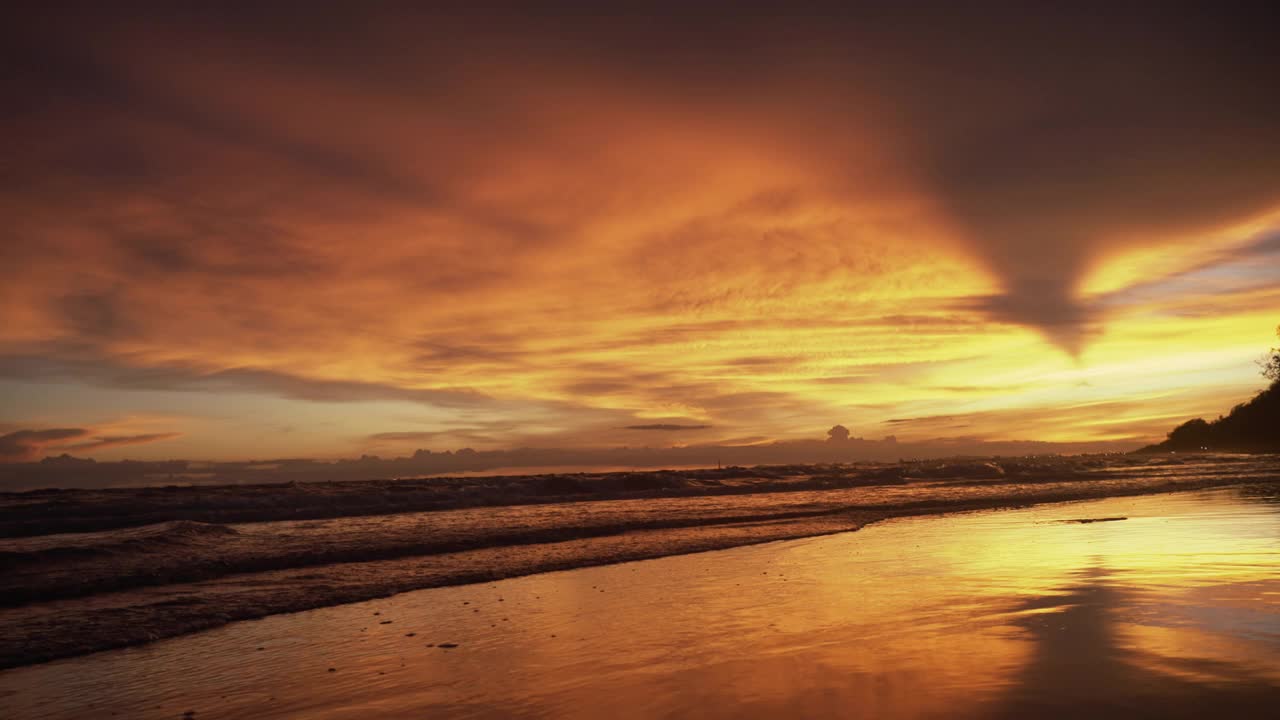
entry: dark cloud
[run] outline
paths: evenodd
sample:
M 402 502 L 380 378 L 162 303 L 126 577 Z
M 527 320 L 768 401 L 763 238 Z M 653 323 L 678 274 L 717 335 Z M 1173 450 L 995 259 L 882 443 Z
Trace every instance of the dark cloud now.
M 459 472 L 498 471 L 510 474 L 512 468 L 526 468 L 533 472 L 546 472 L 546 467 L 577 467 L 586 472 L 602 467 L 658 468 L 676 466 L 751 465 L 826 462 L 895 461 L 904 457 L 917 458 L 1129 451 L 1149 440 L 1145 438 L 1068 443 L 1024 441 L 989 442 L 971 436 L 904 443 L 891 437 L 880 440 L 853 438 L 836 442 L 812 440 L 773 442 L 762 436 L 745 436 L 721 443 L 661 448 L 646 447 L 582 448 L 522 448 L 503 450 L 416 452 L 392 458 L 368 456 L 334 462 L 291 458 L 252 462 L 200 462 L 201 475 L 182 479 L 195 484 L 234 484 L 280 482 L 316 482 L 416 476 Z M 37 466 L 10 466 L 9 472 L 0 472 L 0 489 L 11 491 L 53 487 L 143 486 L 156 483 L 158 477 L 189 470 L 188 460 L 153 462 L 50 463 Z
M 481 369 L 510 372 L 513 368 L 526 367 L 531 360 L 529 352 L 521 348 L 519 338 L 509 334 L 471 331 L 456 337 L 439 336 L 424 338 L 412 345 L 414 354 L 409 363 L 415 371 L 426 374 L 446 373 L 460 366 L 475 370 Z
M 631 430 L 654 431 L 674 431 L 707 429 L 711 427 L 710 425 L 686 425 L 666 423 L 659 423 L 655 424 L 646 424 L 625 426 L 623 429 Z
M 465 407 L 482 406 L 493 402 L 483 394 L 466 390 L 438 390 L 409 388 L 370 382 L 305 378 L 276 371 L 252 368 L 204 369 L 178 365 L 131 366 L 105 358 L 73 360 L 56 359 L 43 355 L 0 355 L 0 378 L 41 381 L 80 382 L 114 388 L 195 392 L 254 392 L 319 402 L 401 401 L 448 407 Z
M 87 430 L 76 428 L 60 428 L 43 430 L 21 430 L 0 436 L 0 462 L 19 462 L 37 459 L 46 445 L 82 437 L 88 434 Z
M 216 390 L 220 388 L 236 388 L 279 395 L 307 400 L 329 402 L 351 402 L 375 400 L 395 400 L 450 407 L 485 405 L 490 399 L 480 393 L 464 390 L 445 390 L 419 389 L 369 382 L 304 378 L 275 371 L 246 368 L 232 368 L 216 371 L 205 375 L 179 376 L 174 386 L 180 389 L 185 384 L 197 389 Z
M 949 438 L 956 441 L 978 440 L 989 443 L 1028 437 L 1050 437 L 1067 419 L 1086 429 L 1099 441 L 1122 438 L 1159 437 L 1180 418 L 1188 414 L 1187 407 L 1195 407 L 1193 402 L 1184 399 L 1182 407 L 1156 409 L 1148 398 L 1120 400 L 1082 400 L 1074 403 L 1037 406 L 1022 408 L 1015 413 L 1004 411 L 979 411 L 966 413 L 890 419 L 882 423 L 897 432 L 909 432 L 914 438 L 928 437 L 930 443 L 944 443 Z M 956 433 L 967 428 L 968 432 Z
M 421 441 L 434 439 L 444 434 L 440 432 L 420 431 L 402 431 L 400 432 L 390 432 L 376 433 L 368 436 L 368 439 L 374 441 L 391 441 L 395 442 L 404 441 Z
M 1063 286 L 1060 278 L 1047 283 L 1033 280 L 1022 286 L 1014 285 L 1005 294 L 975 299 L 968 303 L 968 308 L 984 313 L 997 321 L 1036 328 L 1049 340 L 1070 354 L 1077 355 L 1091 338 L 1100 331 L 1093 323 L 1096 315 L 1090 305 L 1075 298 L 1073 291 Z
M 178 437 L 180 433 L 157 433 L 130 435 L 108 435 L 94 436 L 92 430 L 80 428 L 57 428 L 41 430 L 21 430 L 0 436 L 0 462 L 27 462 L 37 460 L 49 452 L 87 452 L 121 446 L 150 443 Z
M 934 386 L 929 389 L 950 393 L 967 394 L 980 394 L 989 395 L 1001 393 L 1018 393 L 1033 389 L 1038 386 L 1030 383 L 1010 383 L 999 385 L 956 385 Z
M 1273 290 L 1280 281 L 1280 232 L 1268 231 L 1259 234 L 1241 245 L 1207 253 L 1201 261 L 1181 269 L 1175 273 L 1137 283 L 1095 298 L 1092 305 L 1100 312 L 1108 308 L 1138 305 L 1146 301 L 1184 297 L 1198 305 L 1189 311 L 1213 312 L 1213 306 L 1204 304 L 1205 297 L 1212 295 L 1239 296 L 1233 305 L 1243 311 L 1250 302 L 1247 296 L 1261 290 Z
M 59 304 L 64 324 L 81 340 L 103 339 L 123 339 L 135 334 L 138 330 L 128 316 L 127 311 L 122 305 L 121 295 L 117 290 L 103 292 L 87 292 L 68 295 L 62 298 Z
M 181 433 L 167 432 L 130 435 L 113 435 L 95 436 L 86 441 L 59 447 L 59 450 L 70 452 L 85 452 L 123 446 L 151 443 L 180 437 Z
M 958 416 L 948 415 L 935 415 L 931 416 L 926 416 L 911 418 L 895 418 L 884 421 L 888 424 L 905 424 L 927 422 L 942 422 L 955 420 Z
M 374 433 L 363 439 L 373 446 L 381 446 L 385 445 L 402 446 L 407 443 L 416 443 L 419 449 L 429 445 L 459 446 L 464 445 L 491 446 L 514 429 L 511 423 L 497 422 L 484 427 L 463 427 L 440 431 L 401 431 Z
M 378 7 L 262 3 L 199 8 L 146 2 L 32 8 L 0 26 L 7 62 L 0 89 L 10 101 L 0 125 L 11 147 L 0 170 L 0 200 L 12 242 L 0 243 L 0 379 L 87 383 L 123 389 L 253 393 L 320 402 L 403 401 L 456 409 L 451 422 L 484 426 L 471 415 L 522 406 L 528 435 L 616 432 L 639 418 L 695 416 L 728 433 L 788 435 L 796 425 L 842 414 L 863 383 L 870 403 L 889 385 L 963 386 L 918 359 L 961 365 L 1008 324 L 1033 328 L 1072 355 L 1081 352 L 1110 313 L 1172 291 L 1161 277 L 1098 299 L 1081 297 L 1091 273 L 1131 249 L 1181 249 L 1280 204 L 1280 63 L 1270 21 L 1236 7 L 1087 8 L 1038 4 L 865 3 L 784 13 L 746 2 L 733 12 L 661 3 L 639 9 Z M 1212 261 L 1273 263 L 1278 241 L 1273 232 Z M 951 411 L 925 400 L 876 417 Z M 962 253 L 991 272 L 974 274 Z M 1275 278 L 1252 274 L 1252 290 Z
M 609 380 L 588 380 L 567 383 L 563 388 L 566 392 L 578 396 L 585 395 L 592 396 L 631 391 L 634 387 L 633 383 L 622 380 L 613 381 Z
M 1280 101 L 1266 89 L 1280 81 L 1275 45 L 1264 40 L 1266 20 L 1237 8 L 1169 8 L 1169 13 L 1117 7 L 1096 15 L 1077 6 L 1023 7 L 971 34 L 949 27 L 930 57 L 946 65 L 925 63 L 905 83 L 909 122 L 921 130 L 922 163 L 936 184 L 939 197 L 1004 284 L 1004 294 L 986 301 L 985 308 L 996 319 L 1037 327 L 1064 349 L 1076 353 L 1086 341 L 1097 314 L 1078 299 L 1078 284 L 1099 259 L 1127 245 L 1175 240 L 1196 242 L 1195 234 L 1267 209 L 1280 199 Z
M 1244 249 L 1243 253 L 1247 260 L 1253 256 L 1261 258 L 1267 257 L 1274 254 L 1280 253 L 1280 232 L 1268 232 L 1260 235 Z
M 582 92 L 590 105 L 593 84 L 631 87 L 635 95 L 678 106 L 686 103 L 778 129 L 802 126 L 831 130 L 830 135 L 786 140 L 796 148 L 856 164 L 837 141 L 840 130 L 887 125 L 901 154 L 1005 287 L 976 306 L 998 321 L 1034 326 L 1071 353 L 1085 344 L 1097 310 L 1081 303 L 1076 290 L 1085 273 L 1112 247 L 1140 238 L 1171 237 L 1245 216 L 1277 201 L 1280 178 L 1280 103 L 1271 89 L 1280 83 L 1280 66 L 1266 17 L 1239 7 L 1110 7 L 1105 11 L 994 2 L 972 10 L 943 4 L 871 6 L 778 16 L 762 7 L 747 7 L 732 17 L 679 5 L 627 12 L 557 14 L 510 7 L 501 12 L 393 8 L 373 19 L 355 8 L 317 9 L 298 15 L 293 4 L 269 4 L 269 9 L 202 11 L 155 5 L 145 22 L 83 8 L 79 24 L 58 13 L 31 19 L 15 79 L 24 97 L 105 109 L 104 117 L 140 117 L 218 145 L 262 156 L 267 173 L 331 180 L 384 199 L 446 209 L 471 218 L 475 227 L 534 246 L 555 229 L 521 210 L 474 206 L 452 179 L 488 161 L 486 153 L 461 154 L 508 138 L 516 127 L 540 139 L 536 111 L 508 92 L 526 72 L 544 73 L 540 87 Z M 258 106 L 229 103 L 238 93 L 220 85 L 207 93 L 129 70 L 135 62 L 161 67 L 187 53 L 228 58 L 225 70 L 206 79 L 229 83 L 258 63 L 329 80 L 337 94 L 299 90 L 328 107 L 359 83 L 384 96 L 433 101 L 460 119 L 418 138 L 439 161 L 434 172 L 334 135 L 315 122 L 284 121 L 265 97 Z M 116 141 L 79 144 L 80 173 L 89 180 L 154 184 L 186 175 L 180 165 L 199 158 L 150 152 L 140 136 L 126 133 Z M 126 240 L 144 263 L 177 270 L 198 261 L 190 253 L 144 235 Z M 745 209 L 779 211 L 796 205 L 794 192 L 764 192 Z M 432 282 L 477 285 L 484 273 L 436 274 Z M 199 80 L 200 67 L 176 63 L 171 73 Z M 705 226 L 674 238 L 676 245 L 707 235 Z M 72 51 L 81 28 L 98 36 Z M 203 215 L 193 201 L 180 209 L 183 218 Z M 99 132 L 123 132 L 121 123 L 105 122 Z M 216 218 L 247 217 L 205 207 Z M 167 40 L 131 44 L 137 36 Z

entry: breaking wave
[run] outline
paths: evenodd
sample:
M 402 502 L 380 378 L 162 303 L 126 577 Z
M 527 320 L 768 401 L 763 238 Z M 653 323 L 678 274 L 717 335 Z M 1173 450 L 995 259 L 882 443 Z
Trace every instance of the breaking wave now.
M 1280 459 L 1274 456 L 1158 457 L 968 459 L 909 463 L 460 478 L 241 487 L 36 492 L 0 495 L 0 598 L 0 668 L 172 636 L 238 620 L 378 597 L 409 590 L 853 530 L 884 518 L 1244 484 L 1274 485 L 1280 477 Z

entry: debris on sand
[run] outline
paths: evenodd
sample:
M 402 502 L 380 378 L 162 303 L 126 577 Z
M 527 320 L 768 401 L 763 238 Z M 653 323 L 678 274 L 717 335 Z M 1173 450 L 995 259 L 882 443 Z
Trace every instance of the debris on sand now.
M 1060 521 L 1064 523 L 1087 524 L 1101 522 L 1123 521 L 1129 518 L 1121 515 L 1116 517 L 1088 518 L 1071 519 Z
M 436 647 L 447 649 L 455 648 L 459 645 L 455 643 L 439 643 Z

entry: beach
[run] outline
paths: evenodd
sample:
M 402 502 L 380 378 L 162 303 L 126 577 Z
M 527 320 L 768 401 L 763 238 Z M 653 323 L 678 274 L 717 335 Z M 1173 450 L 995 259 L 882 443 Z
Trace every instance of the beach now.
M 1280 500 L 1273 483 L 1229 488 L 1043 505 L 1030 508 L 891 519 L 848 533 L 411 592 L 386 598 L 239 623 L 195 635 L 0 672 L 0 698 L 14 719 L 81 717 L 175 718 L 192 709 L 198 718 L 517 717 L 988 717 L 1063 716 L 1190 717 L 1210 709 L 1233 716 L 1259 716 L 1280 697 Z
M 0 525 L 10 537 L 0 539 L 0 669 L 174 637 L 238 621 L 376 598 L 416 589 L 476 583 L 517 576 L 851 531 L 891 518 L 1275 481 L 1277 469 L 1274 458 L 1242 456 L 1096 456 L 1075 458 L 967 460 L 885 465 L 814 466 L 596 475 L 209 488 L 197 487 L 48 491 L 8 494 L 0 508 Z M 402 497 L 422 492 L 442 509 L 419 511 Z M 529 486 L 562 491 L 532 495 L 515 491 Z M 475 487 L 485 489 L 485 505 L 473 505 Z M 111 529 L 68 532 L 102 525 Z
M 1280 715 L 1280 116 L 1273 12 L 1230 4 L 1081 7 L 1071 3 L 851 3 L 813 8 L 699 4 L 261 3 L 22 3 L 6 15 L 4 214 L 0 277 L 0 720 L 462 718 L 1247 718 Z

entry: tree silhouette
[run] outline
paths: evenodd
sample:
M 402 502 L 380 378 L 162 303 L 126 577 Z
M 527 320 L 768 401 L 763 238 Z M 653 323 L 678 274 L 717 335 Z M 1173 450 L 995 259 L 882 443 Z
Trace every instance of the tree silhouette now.
M 1274 383 L 1280 382 L 1280 347 L 1273 347 L 1265 358 L 1259 362 L 1262 375 Z M 1277 337 L 1280 338 L 1280 326 L 1277 326 Z
M 1280 452 L 1280 348 L 1271 348 L 1267 356 L 1258 362 L 1262 375 L 1271 381 L 1270 386 L 1248 401 L 1235 406 L 1228 415 L 1210 422 L 1197 418 L 1183 423 L 1170 432 L 1164 442 L 1143 449 L 1143 451 L 1185 451 L 1208 450 L 1246 452 Z M 1280 337 L 1280 326 L 1276 333 Z

